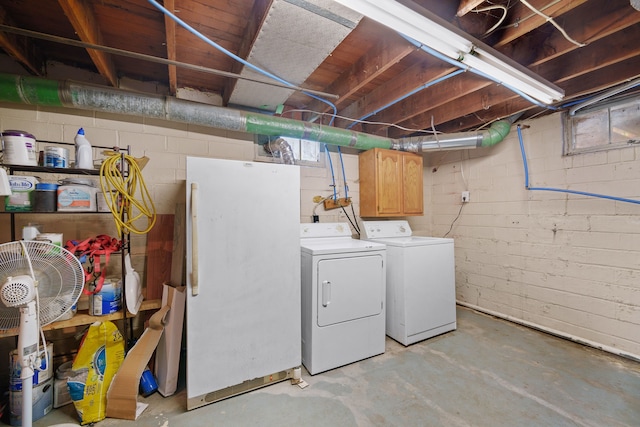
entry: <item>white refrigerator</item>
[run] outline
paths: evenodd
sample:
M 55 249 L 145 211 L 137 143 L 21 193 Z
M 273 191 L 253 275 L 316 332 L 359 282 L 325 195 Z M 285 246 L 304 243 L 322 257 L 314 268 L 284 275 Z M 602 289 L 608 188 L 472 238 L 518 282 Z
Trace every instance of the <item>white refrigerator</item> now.
M 186 245 L 187 249 L 186 379 L 187 383 L 187 409 L 193 409 L 244 392 L 290 378 L 301 363 L 300 260 L 299 230 L 300 218 L 300 181 L 299 166 L 204 158 L 186 157 L 187 215 Z

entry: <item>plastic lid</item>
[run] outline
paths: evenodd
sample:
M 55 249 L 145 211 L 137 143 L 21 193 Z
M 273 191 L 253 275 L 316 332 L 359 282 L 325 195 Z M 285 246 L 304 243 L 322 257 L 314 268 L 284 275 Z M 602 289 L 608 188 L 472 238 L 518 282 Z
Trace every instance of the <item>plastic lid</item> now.
M 96 184 L 93 180 L 89 179 L 81 178 L 76 178 L 68 177 L 70 178 L 65 178 L 59 181 L 61 185 L 85 185 L 94 187 L 97 185 Z
M 58 184 L 52 183 L 38 183 L 35 185 L 35 189 L 38 190 L 45 190 L 45 191 L 49 190 L 53 191 L 57 190 L 58 186 Z
M 85 135 L 84 129 L 82 128 L 79 129 L 77 134 L 80 135 Z
M 31 134 L 25 131 L 17 130 L 4 130 L 0 135 L 5 136 L 12 136 L 25 137 L 30 138 L 35 140 L 35 137 Z

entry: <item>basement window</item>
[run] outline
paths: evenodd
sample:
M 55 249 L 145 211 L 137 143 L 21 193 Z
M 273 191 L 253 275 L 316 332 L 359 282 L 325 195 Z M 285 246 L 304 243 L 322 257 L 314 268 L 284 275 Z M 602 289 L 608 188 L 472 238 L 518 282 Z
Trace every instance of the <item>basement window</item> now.
M 287 141 L 292 150 L 296 165 L 318 167 L 324 167 L 326 155 L 323 147 L 319 142 L 296 138 L 286 137 L 280 137 Z M 255 141 L 254 147 L 255 154 L 254 158 L 256 161 L 278 163 L 283 163 L 279 152 L 272 153 L 267 149 L 269 141 L 274 141 L 279 137 L 270 137 L 258 135 Z
M 598 104 L 578 111 L 572 116 L 564 112 L 565 132 L 565 154 L 570 155 L 612 149 L 627 147 L 631 144 L 640 144 L 640 97 L 633 98 Z

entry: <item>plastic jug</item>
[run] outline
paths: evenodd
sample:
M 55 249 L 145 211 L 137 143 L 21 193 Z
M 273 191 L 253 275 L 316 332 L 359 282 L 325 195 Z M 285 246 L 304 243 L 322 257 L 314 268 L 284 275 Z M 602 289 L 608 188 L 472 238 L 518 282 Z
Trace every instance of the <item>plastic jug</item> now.
M 76 168 L 81 169 L 93 169 L 92 148 L 90 142 L 86 139 L 84 129 L 80 128 L 74 140 L 76 149 L 75 155 L 76 163 Z

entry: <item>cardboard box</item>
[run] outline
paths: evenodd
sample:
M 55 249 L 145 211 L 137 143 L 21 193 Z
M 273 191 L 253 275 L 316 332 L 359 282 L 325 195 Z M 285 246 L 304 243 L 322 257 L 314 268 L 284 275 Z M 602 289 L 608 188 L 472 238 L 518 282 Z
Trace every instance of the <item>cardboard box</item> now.
M 141 376 L 146 368 L 164 330 L 164 319 L 170 307 L 165 305 L 150 318 L 148 327 L 133 347 L 128 352 L 121 366 L 112 381 L 107 394 L 107 402 L 106 417 L 134 420 L 141 414 L 148 405 L 137 402 Z

